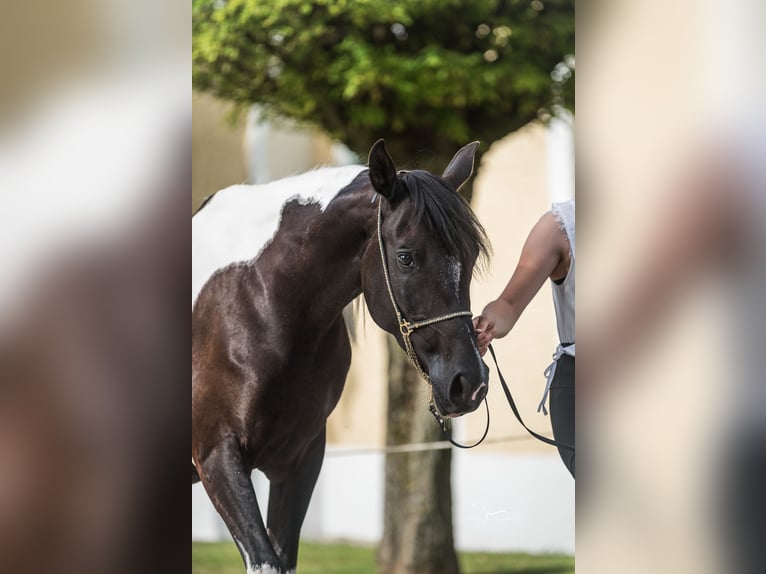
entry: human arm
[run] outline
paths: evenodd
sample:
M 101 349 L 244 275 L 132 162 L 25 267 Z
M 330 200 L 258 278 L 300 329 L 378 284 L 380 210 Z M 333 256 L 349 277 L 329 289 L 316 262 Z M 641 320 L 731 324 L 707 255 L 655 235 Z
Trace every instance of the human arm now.
M 474 323 L 480 352 L 483 356 L 492 339 L 505 337 L 511 330 L 526 307 L 548 278 L 558 280 L 566 277 L 570 262 L 568 241 L 553 213 L 549 212 L 542 216 L 530 232 L 524 245 L 517 265 L 508 283 L 498 298 L 488 303 L 480 315 L 474 318 Z

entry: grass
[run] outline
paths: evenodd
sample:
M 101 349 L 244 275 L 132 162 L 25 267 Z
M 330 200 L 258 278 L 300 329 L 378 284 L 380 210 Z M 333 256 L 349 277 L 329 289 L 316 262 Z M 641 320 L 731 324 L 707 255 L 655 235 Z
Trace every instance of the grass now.
M 575 562 L 572 556 L 550 554 L 540 555 L 520 554 L 460 553 L 459 557 L 462 574 L 569 574 L 575 572 Z M 376 574 L 375 549 L 371 547 L 335 544 L 317 544 L 302 542 L 299 555 L 298 570 L 299 574 Z M 233 543 L 203 543 L 193 542 L 192 547 L 192 574 L 243 574 L 244 568 L 238 552 Z

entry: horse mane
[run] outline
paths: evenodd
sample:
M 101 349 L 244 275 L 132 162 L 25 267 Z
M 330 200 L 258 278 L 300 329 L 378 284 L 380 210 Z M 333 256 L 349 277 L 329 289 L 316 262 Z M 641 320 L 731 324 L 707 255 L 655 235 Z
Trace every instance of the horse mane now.
M 456 256 L 460 262 L 477 261 L 477 268 L 482 269 L 491 254 L 491 246 L 485 230 L 464 198 L 453 190 L 440 178 L 426 171 L 420 170 L 400 172 L 401 179 L 408 192 L 413 204 L 413 220 L 415 224 L 425 224 L 440 240 L 452 256 Z

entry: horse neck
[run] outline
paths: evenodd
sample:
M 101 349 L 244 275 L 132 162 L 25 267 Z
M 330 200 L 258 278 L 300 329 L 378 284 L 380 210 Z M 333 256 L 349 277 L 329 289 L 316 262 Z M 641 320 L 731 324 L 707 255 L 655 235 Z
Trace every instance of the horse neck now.
M 312 322 L 318 324 L 329 324 L 339 317 L 344 307 L 362 292 L 361 269 L 362 257 L 375 233 L 375 206 L 370 201 L 373 192 L 366 188 L 347 192 L 337 196 L 323 212 L 317 208 L 308 220 L 303 219 L 304 215 L 296 211 L 293 221 L 284 221 L 292 231 L 286 232 L 283 244 L 279 246 L 279 231 L 272 246 L 276 246 L 275 261 L 279 276 L 286 277 L 286 283 L 296 284 L 303 295 L 290 301 L 291 315 L 300 317 L 304 326 L 310 327 Z M 296 307 L 302 307 L 302 313 L 296 314 Z M 291 214 L 286 213 L 282 216 L 292 218 Z

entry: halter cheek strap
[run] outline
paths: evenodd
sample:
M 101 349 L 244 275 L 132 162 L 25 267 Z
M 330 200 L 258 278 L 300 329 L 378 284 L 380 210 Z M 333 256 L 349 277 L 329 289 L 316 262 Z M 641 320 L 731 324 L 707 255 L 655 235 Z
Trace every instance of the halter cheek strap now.
M 382 198 L 378 201 L 377 230 L 378 241 L 384 275 L 389 297 L 397 319 L 399 329 L 404 345 L 405 350 L 419 375 L 425 380 L 429 387 L 430 394 L 429 405 L 429 410 L 436 419 L 449 442 L 460 448 L 471 448 L 481 443 L 487 435 L 489 427 L 489 412 L 486 397 L 484 401 L 487 412 L 487 424 L 483 436 L 475 444 L 468 446 L 454 442 L 447 433 L 447 427 L 445 419 L 438 410 L 435 403 L 433 392 L 433 387 L 430 377 L 424 370 L 418 358 L 411 340 L 411 333 L 417 329 L 440 322 L 463 316 L 473 317 L 472 312 L 467 310 L 454 312 L 415 322 L 409 322 L 402 313 L 395 299 L 387 264 L 382 236 Z

